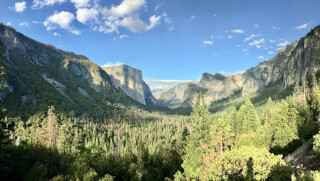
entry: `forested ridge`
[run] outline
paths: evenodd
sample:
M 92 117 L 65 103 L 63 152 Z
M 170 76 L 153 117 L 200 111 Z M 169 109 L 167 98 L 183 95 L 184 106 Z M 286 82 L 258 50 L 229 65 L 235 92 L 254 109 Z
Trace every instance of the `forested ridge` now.
M 191 115 L 186 114 L 182 115 L 175 113 L 182 113 L 184 109 L 157 108 L 147 109 L 132 105 L 127 102 L 126 106 L 115 106 L 117 102 L 109 102 L 107 107 L 102 107 L 98 110 L 92 109 L 93 114 L 75 112 L 69 109 L 57 109 L 53 106 L 46 107 L 46 111 L 39 111 L 31 110 L 32 114 L 26 112 L 22 114 L 11 106 L 9 116 L 6 111 L 6 107 L 1 106 L 0 141 L 0 180 L 100 180 L 279 180 L 320 180 L 320 135 L 319 131 L 320 97 L 320 72 L 284 88 L 277 83 L 271 84 L 256 92 L 243 96 L 237 93 L 230 97 L 207 105 L 201 92 L 197 96 Z M 1 91 L 5 91 L 10 83 L 6 74 L 6 70 L 1 66 L 0 73 Z M 290 155 L 302 146 L 306 148 L 306 152 L 294 156 Z M 4 57 L 4 52 L 0 46 L 0 62 Z M 294 159 L 283 159 L 289 155 Z M 18 109 L 24 109 L 25 104 Z M 106 111 L 101 113 L 97 111 Z M 105 113 L 109 115 L 104 117 Z

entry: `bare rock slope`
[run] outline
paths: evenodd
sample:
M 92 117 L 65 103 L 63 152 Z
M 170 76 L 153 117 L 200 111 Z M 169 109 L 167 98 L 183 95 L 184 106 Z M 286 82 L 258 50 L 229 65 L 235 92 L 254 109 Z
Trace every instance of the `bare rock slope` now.
M 273 58 L 261 63 L 257 66 L 246 71 L 244 73 L 230 76 L 226 76 L 216 73 L 212 74 L 206 73 L 203 74 L 199 82 L 190 83 L 181 91 L 175 92 L 171 90 L 176 90 L 179 85 L 163 92 L 159 96 L 159 101 L 161 101 L 165 104 L 170 104 L 179 97 L 179 103 L 193 102 L 198 92 L 202 91 L 204 94 L 206 102 L 209 103 L 228 97 L 237 91 L 241 91 L 243 95 L 253 92 L 274 82 L 281 81 L 284 87 L 302 79 L 307 76 L 311 76 L 315 72 L 320 69 L 320 26 L 317 26 L 309 33 L 298 41 L 296 41 L 284 48 L 279 50 L 278 54 Z

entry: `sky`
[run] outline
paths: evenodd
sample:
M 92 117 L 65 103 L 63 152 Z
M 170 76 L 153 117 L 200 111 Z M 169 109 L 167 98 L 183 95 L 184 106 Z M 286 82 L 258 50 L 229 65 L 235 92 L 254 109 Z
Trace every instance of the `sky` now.
M 129 65 L 142 71 L 144 79 L 150 84 L 153 89 L 190 81 L 197 81 L 204 72 L 212 73 L 216 72 L 228 75 L 240 73 L 262 62 L 275 56 L 278 50 L 306 35 L 312 28 L 320 24 L 320 0 L 189 0 L 0 0 L 0 22 L 10 26 L 31 38 L 44 43 L 48 43 L 60 49 L 84 55 L 99 66 L 109 66 L 123 64 Z

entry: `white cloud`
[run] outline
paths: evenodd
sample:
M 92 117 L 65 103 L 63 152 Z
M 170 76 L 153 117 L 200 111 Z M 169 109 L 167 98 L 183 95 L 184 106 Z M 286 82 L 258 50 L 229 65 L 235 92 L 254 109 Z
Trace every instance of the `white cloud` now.
M 26 27 L 30 25 L 26 22 L 21 22 L 20 21 L 19 26 L 26 26 Z
M 260 27 L 259 26 L 259 24 L 252 25 L 256 28 Z
M 121 27 L 126 28 L 133 32 L 137 33 L 138 32 L 144 32 L 150 30 L 160 23 L 160 22 L 162 15 L 158 16 L 154 15 L 150 17 L 149 18 L 149 24 L 147 24 L 141 19 L 139 14 L 138 12 L 142 7 L 146 7 L 146 1 L 144 0 L 124 0 L 118 5 L 114 5 L 110 8 L 106 7 L 102 8 L 100 12 L 104 21 L 104 23 L 100 25 L 96 29 L 102 32 L 107 33 L 117 32 L 118 34 L 118 27 Z
M 228 38 L 231 39 L 232 39 L 232 35 L 229 35 Z
M 241 74 L 245 72 L 246 71 L 240 71 L 232 72 L 220 71 L 220 73 L 226 76 L 232 75 Z
M 271 51 L 268 51 L 268 54 L 273 54 L 275 52 Z
M 261 48 L 261 44 L 264 44 L 265 43 L 265 39 L 263 38 L 260 39 L 252 41 L 254 42 L 249 43 L 250 46 L 256 46 L 257 48 Z
M 250 36 L 245 38 L 244 41 L 248 41 L 254 38 L 260 37 L 262 34 L 251 34 Z
M 93 8 L 89 9 L 83 8 L 79 8 L 76 13 L 76 17 L 78 21 L 84 24 L 87 24 L 85 23 L 92 20 L 97 21 L 98 21 L 97 17 L 99 14 L 99 12 L 95 9 Z
M 193 14 L 190 18 L 190 20 L 192 20 L 196 18 L 195 14 L 194 16 Z
M 119 37 L 120 39 L 127 38 L 130 36 L 128 35 L 120 35 Z
M 89 7 L 90 5 L 90 1 L 92 0 L 71 0 L 72 4 L 73 2 L 75 6 L 77 8 Z
M 52 15 L 47 18 L 43 23 L 47 30 L 48 31 L 59 28 L 64 29 L 76 35 L 80 35 L 80 31 L 73 28 L 71 25 L 75 18 L 73 14 L 69 12 L 63 11 L 60 12 L 56 12 Z
M 68 0 L 33 0 L 32 8 L 34 9 L 38 9 L 43 7 L 46 6 L 51 6 L 57 3 L 60 3 L 58 4 L 66 2 Z
M 246 56 L 251 55 L 249 53 L 245 53 Z
M 14 8 L 15 11 L 18 12 L 22 13 L 27 7 L 26 6 L 26 2 L 24 1 L 20 2 L 16 2 Z
M 212 15 L 215 17 L 217 17 L 217 14 Z
M 203 44 L 208 45 L 212 45 L 214 43 L 212 41 L 206 40 L 202 42 Z
M 102 12 L 107 19 L 111 20 L 115 20 L 121 17 L 124 17 L 133 13 L 138 10 L 145 5 L 146 1 L 144 0 L 123 0 L 120 5 L 116 6 L 112 6 L 109 10 L 109 8 L 103 8 Z
M 310 24 L 311 23 L 306 23 L 301 25 L 300 25 L 294 28 L 294 29 L 299 30 L 301 30 L 307 28 Z
M 110 61 L 108 62 L 104 65 L 100 66 L 103 67 L 108 67 L 117 66 L 124 65 L 124 63 L 118 61 L 116 62 L 112 62 Z
M 53 35 L 57 37 L 60 37 L 62 35 L 56 32 L 54 32 Z
M 239 44 L 235 46 L 238 48 L 242 46 Z
M 7 26 L 11 26 L 13 24 L 11 22 L 7 22 L 6 24 Z
M 244 31 L 240 29 L 236 29 L 231 31 L 234 33 L 238 33 L 240 34 L 244 33 Z
M 242 49 L 242 51 L 247 51 L 247 49 Z
M 265 60 L 265 57 L 263 56 L 259 56 L 256 58 Z
M 289 44 L 291 43 L 289 41 L 285 41 L 276 45 L 279 47 L 284 47 L 288 45 Z
M 140 32 L 144 32 L 149 30 L 153 28 L 160 23 L 161 16 L 156 16 L 154 15 L 149 18 L 150 24 L 148 25 L 145 24 L 140 18 L 138 14 L 134 14 L 134 15 L 126 17 L 120 20 L 115 21 L 115 25 L 122 27 L 128 28 L 131 31 L 135 33 Z

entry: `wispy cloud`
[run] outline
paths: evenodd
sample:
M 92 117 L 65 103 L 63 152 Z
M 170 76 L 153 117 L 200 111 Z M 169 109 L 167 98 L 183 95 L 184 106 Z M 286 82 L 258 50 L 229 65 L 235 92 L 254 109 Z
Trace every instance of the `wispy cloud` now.
M 232 72 L 220 71 L 220 73 L 226 76 L 233 75 L 241 74 L 245 72 L 246 71 L 240 71 Z
M 118 61 L 116 62 L 108 61 L 110 62 L 108 62 L 100 67 L 108 67 L 117 66 L 124 65 L 124 63 Z
M 259 26 L 259 24 L 254 24 L 253 26 L 256 28 L 260 27 Z
M 29 26 L 28 22 L 21 22 L 20 21 L 19 26 L 24 26 L 28 27 Z
M 279 47 L 284 47 L 288 45 L 289 44 L 291 43 L 289 41 L 285 41 L 276 45 Z
M 240 34 L 244 33 L 244 31 L 240 29 L 236 29 L 231 31 L 234 33 L 238 33 Z
M 213 41 L 206 40 L 202 42 L 203 44 L 208 45 L 212 45 L 213 43 Z
M 228 35 L 228 38 L 231 39 L 232 39 L 232 35 Z
M 312 24 L 310 23 L 306 23 L 301 25 L 300 25 L 294 28 L 296 30 L 300 30 L 305 29 Z
M 245 38 L 244 41 L 248 41 L 254 38 L 256 38 L 262 36 L 262 34 L 251 34 L 250 36 Z
M 190 17 L 190 20 L 194 20 L 196 17 L 197 16 L 193 15 Z
M 283 28 L 275 26 L 273 24 L 272 29 L 275 30 L 281 30 Z
M 53 35 L 57 37 L 60 37 L 62 35 L 56 32 L 54 32 Z
M 250 46 L 256 46 L 257 48 L 261 48 L 261 44 L 264 44 L 265 43 L 265 39 L 263 38 L 260 39 L 252 41 L 254 42 L 249 43 Z
M 68 0 L 33 0 L 32 7 L 33 9 L 37 9 L 42 8 L 45 6 L 53 6 L 54 4 L 59 3 L 59 4 L 62 3 L 66 2 Z
M 119 37 L 120 39 L 127 38 L 130 36 L 128 35 L 120 35 Z
M 147 83 L 153 83 L 157 82 L 166 83 L 179 83 L 194 82 L 191 80 L 159 80 L 148 78 L 146 78 L 145 81 Z
M 164 5 L 164 3 L 159 3 L 161 4 L 156 5 L 154 9 L 155 9 L 156 12 L 160 7 Z
M 263 56 L 259 56 L 256 58 L 265 60 L 266 58 Z
M 169 15 L 165 12 L 163 12 L 162 17 L 163 17 L 168 29 L 170 30 L 168 31 L 172 31 L 176 28 L 174 28 L 174 24 L 168 16 Z

